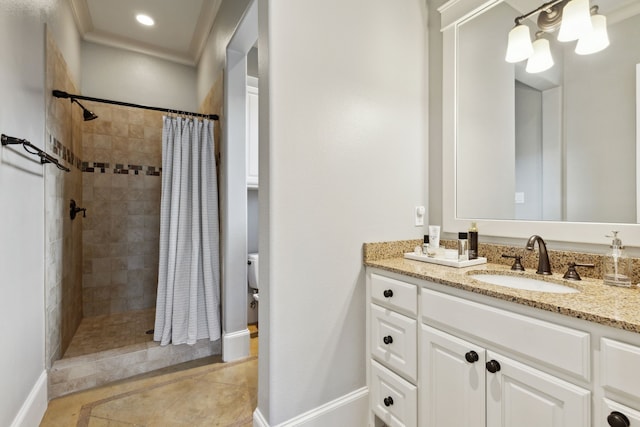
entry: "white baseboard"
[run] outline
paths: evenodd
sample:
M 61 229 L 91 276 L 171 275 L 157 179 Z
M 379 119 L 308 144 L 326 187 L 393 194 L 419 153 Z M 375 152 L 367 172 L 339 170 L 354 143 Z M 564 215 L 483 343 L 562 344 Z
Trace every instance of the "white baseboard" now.
M 35 384 L 12 423 L 10 427 L 30 427 L 39 425 L 46 411 L 48 405 L 47 384 L 47 372 L 45 369 L 38 379 Z
M 338 426 L 366 426 L 368 422 L 368 387 L 363 387 L 314 409 L 272 427 L 315 427 Z M 258 407 L 254 412 L 253 419 L 254 427 L 271 427 L 261 413 Z
M 241 330 L 229 333 L 223 332 L 222 341 L 222 358 L 224 362 L 228 362 L 244 358 L 250 356 L 250 333 L 248 329 Z
M 268 423 L 262 414 L 259 408 L 254 409 L 253 418 L 253 427 L 269 427 Z

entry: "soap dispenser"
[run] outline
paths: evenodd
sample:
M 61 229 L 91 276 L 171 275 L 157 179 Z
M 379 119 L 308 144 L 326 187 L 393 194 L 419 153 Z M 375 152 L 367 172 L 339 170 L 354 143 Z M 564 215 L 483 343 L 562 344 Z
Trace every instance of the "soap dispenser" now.
M 613 231 L 613 236 L 605 236 L 612 238 L 611 249 L 604 258 L 603 267 L 603 280 L 605 284 L 609 285 L 627 287 L 631 287 L 631 266 L 630 259 L 624 254 L 622 242 L 618 235 L 618 231 Z

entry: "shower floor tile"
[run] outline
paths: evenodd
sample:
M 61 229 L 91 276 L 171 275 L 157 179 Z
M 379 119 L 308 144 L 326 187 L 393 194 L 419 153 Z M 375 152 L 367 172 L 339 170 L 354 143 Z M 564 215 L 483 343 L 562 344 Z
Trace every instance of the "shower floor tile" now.
M 83 318 L 63 358 L 75 357 L 136 344 L 149 342 L 153 340 L 153 335 L 145 332 L 154 328 L 155 316 L 155 308 Z

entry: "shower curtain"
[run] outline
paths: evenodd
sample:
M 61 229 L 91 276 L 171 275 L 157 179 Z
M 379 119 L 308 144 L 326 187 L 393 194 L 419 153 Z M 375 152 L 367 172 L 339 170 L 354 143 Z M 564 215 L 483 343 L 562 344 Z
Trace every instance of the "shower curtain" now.
M 159 270 L 154 339 L 162 344 L 193 344 L 200 339 L 208 338 L 213 342 L 221 337 L 220 315 L 220 283 L 219 236 L 216 167 L 214 157 L 213 121 L 163 116 L 162 154 L 162 173 Z

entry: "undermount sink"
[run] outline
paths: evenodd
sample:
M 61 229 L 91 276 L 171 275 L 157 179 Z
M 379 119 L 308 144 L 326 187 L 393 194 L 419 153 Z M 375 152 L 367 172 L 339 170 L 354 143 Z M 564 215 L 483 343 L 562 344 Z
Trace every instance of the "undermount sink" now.
M 571 287 L 537 279 L 529 277 L 500 274 L 470 274 L 469 277 L 479 281 L 495 285 L 516 289 L 532 291 L 555 293 L 576 293 L 580 291 Z

